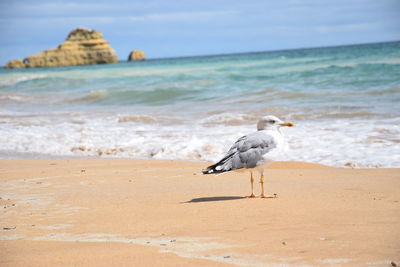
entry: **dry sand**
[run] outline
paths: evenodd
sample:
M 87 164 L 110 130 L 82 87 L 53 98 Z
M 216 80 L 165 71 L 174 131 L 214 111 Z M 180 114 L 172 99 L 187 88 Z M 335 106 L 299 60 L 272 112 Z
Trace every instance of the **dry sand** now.
M 273 164 L 266 175 L 266 190 L 269 195 L 277 194 L 277 198 L 257 199 L 243 198 L 251 190 L 247 173 L 229 173 L 218 176 L 204 176 L 192 175 L 208 165 L 203 163 L 168 161 L 105 159 L 57 160 L 0 160 L 0 266 L 242 266 L 383 266 L 400 265 L 400 169 L 340 169 L 311 164 L 291 162 Z

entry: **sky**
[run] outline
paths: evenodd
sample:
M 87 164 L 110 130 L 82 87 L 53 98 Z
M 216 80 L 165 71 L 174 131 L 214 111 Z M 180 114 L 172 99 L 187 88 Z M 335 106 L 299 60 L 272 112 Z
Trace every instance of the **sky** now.
M 67 38 L 68 33 L 77 27 L 86 27 L 102 32 L 104 37 L 116 51 L 119 59 L 126 60 L 130 51 L 137 49 L 143 50 L 148 58 L 159 58 L 277 50 L 390 41 L 400 41 L 400 0 L 281 0 L 277 1 L 267 0 L 173 0 L 115 0 L 111 1 L 95 0 L 0 0 L 0 65 L 4 65 L 9 60 L 25 57 L 57 46 Z

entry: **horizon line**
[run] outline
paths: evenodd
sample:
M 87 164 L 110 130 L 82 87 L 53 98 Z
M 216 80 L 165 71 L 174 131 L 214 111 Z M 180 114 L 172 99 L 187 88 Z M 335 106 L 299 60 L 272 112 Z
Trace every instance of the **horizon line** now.
M 370 45 L 388 43 L 393 43 L 400 42 L 400 38 L 399 40 L 382 41 L 374 42 L 361 43 L 345 44 L 336 45 L 320 46 L 311 46 L 295 48 L 277 49 L 266 50 L 254 51 L 232 52 L 226 52 L 215 54 L 202 54 L 182 56 L 162 57 L 155 57 L 153 58 L 151 57 L 145 60 L 156 60 L 179 59 L 187 58 L 202 57 L 211 57 L 224 56 L 246 54 L 253 54 L 271 52 L 277 52 L 292 51 L 301 50 L 316 49 L 333 48 L 344 47 L 357 46 Z M 118 60 L 121 61 L 129 61 L 127 60 Z
M 183 59 L 207 57 L 211 57 L 228 56 L 233 55 L 252 54 L 281 52 L 301 50 L 321 49 L 330 48 L 348 47 L 355 46 L 375 45 L 387 43 L 396 43 L 400 42 L 400 40 L 391 40 L 387 41 L 370 42 L 364 43 L 342 44 L 338 45 L 316 46 L 311 46 L 295 48 L 276 49 L 266 50 L 254 51 L 232 52 L 226 52 L 214 54 L 208 54 L 186 55 L 181 56 L 161 57 L 154 57 L 146 58 L 145 61 L 149 61 L 179 59 Z M 125 59 L 118 58 L 118 62 L 132 62 Z M 83 65 L 70 65 L 73 66 L 85 66 Z M 99 65 L 98 63 L 93 65 Z M 4 69 L 1 66 L 0 69 Z M 7 62 L 10 60 L 6 61 Z M 64 66 L 67 67 L 69 66 Z

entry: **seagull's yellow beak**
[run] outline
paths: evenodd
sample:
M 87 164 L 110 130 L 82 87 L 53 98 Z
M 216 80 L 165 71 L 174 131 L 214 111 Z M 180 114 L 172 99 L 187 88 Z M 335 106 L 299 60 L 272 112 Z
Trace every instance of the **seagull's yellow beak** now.
M 295 124 L 291 122 L 285 122 L 280 125 L 283 126 L 291 127 L 295 126 Z

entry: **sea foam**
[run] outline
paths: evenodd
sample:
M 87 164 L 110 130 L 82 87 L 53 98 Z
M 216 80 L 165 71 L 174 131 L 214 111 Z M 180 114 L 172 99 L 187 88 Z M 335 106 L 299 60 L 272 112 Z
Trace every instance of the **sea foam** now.
M 56 118 L 20 117 L 19 123 L 3 119 L 0 134 L 1 151 L 13 151 L 17 153 L 33 153 L 45 155 L 74 156 L 84 157 L 99 156 L 141 158 L 215 161 L 222 157 L 233 143 L 241 136 L 254 131 L 256 120 L 250 119 L 254 123 L 250 124 L 248 120 L 242 119 L 241 123 L 232 123 L 231 117 L 242 117 L 231 114 L 225 114 L 225 122 L 222 115 L 209 117 L 202 120 L 193 120 L 190 124 L 186 123 L 170 124 L 164 125 L 158 122 L 163 119 L 149 119 L 145 116 L 123 114 L 113 115 L 106 114 L 96 117 L 80 114 L 63 114 Z M 400 157 L 398 153 L 400 149 L 400 119 L 392 119 L 384 120 L 377 124 L 368 126 L 368 120 L 329 119 L 331 120 L 296 120 L 296 127 L 281 129 L 287 140 L 290 149 L 281 160 L 309 161 L 339 167 L 348 165 L 362 167 L 395 167 L 400 165 Z M 125 120 L 121 124 L 121 118 L 134 118 Z

